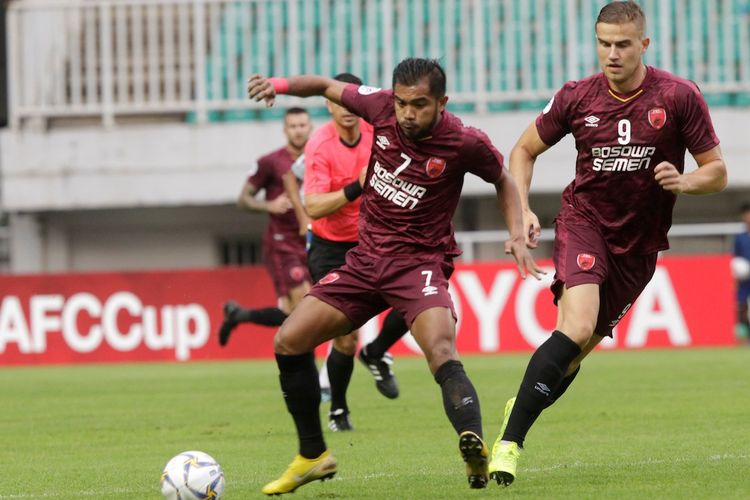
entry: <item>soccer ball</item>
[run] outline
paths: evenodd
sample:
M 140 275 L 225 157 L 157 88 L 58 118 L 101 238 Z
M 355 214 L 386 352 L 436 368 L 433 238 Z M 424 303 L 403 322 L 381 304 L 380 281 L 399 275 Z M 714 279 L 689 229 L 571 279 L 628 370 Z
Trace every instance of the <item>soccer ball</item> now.
M 167 500 L 221 499 L 225 484 L 224 475 L 221 466 L 208 454 L 198 451 L 187 451 L 179 454 L 168 461 L 161 475 L 161 492 Z
M 750 277 L 750 262 L 746 259 L 742 257 L 736 256 L 731 259 L 730 265 L 731 271 L 733 278 L 740 281 L 744 281 Z

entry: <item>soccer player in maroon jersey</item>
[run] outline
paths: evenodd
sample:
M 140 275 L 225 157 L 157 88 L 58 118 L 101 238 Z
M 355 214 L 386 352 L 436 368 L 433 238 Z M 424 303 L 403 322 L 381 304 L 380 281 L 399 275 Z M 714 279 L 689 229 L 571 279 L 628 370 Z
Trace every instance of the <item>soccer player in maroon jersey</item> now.
M 563 394 L 578 373 L 581 360 L 615 327 L 650 280 L 656 267 L 657 253 L 668 248 L 667 233 L 671 224 L 673 206 L 678 194 L 706 194 L 719 192 L 727 185 L 726 170 L 705 101 L 695 84 L 644 64 L 641 58 L 651 42 L 645 35 L 645 17 L 635 2 L 613 2 L 602 8 L 596 22 L 597 53 L 602 72 L 585 79 L 566 83 L 519 139 L 511 152 L 510 171 L 521 193 L 528 248 L 535 248 L 540 225 L 527 200 L 535 159 L 569 132 L 574 135 L 578 152 L 575 179 L 562 193 L 562 207 L 555 221 L 556 232 L 553 256 L 556 272 L 552 288 L 558 309 L 555 331 L 533 354 L 516 397 L 507 402 L 501 432 L 493 448 L 489 474 L 500 483 L 509 485 L 516 476 L 517 463 L 526 434 L 542 411 Z M 690 173 L 684 173 L 684 156 L 687 148 L 699 167 Z
M 285 192 L 282 177 L 301 154 L 312 129 L 309 115 L 304 108 L 294 107 L 286 111 L 284 119 L 284 133 L 288 139 L 286 145 L 260 158 L 257 163 L 257 169 L 247 180 L 238 198 L 237 207 L 244 210 L 268 212 L 270 221 L 263 237 L 263 260 L 271 276 L 279 302 L 278 307 L 247 309 L 230 300 L 223 307 L 224 320 L 219 330 L 219 344 L 225 346 L 233 330 L 239 323 L 248 322 L 268 326 L 279 326 L 310 288 L 311 282 L 306 258 L 304 234 L 300 230 L 290 201 Z M 259 199 L 255 196 L 261 190 L 265 190 L 265 200 Z
M 455 346 L 455 315 L 446 277 L 451 271 L 450 254 L 454 244 L 451 220 L 459 199 L 465 173 L 470 172 L 493 184 L 511 236 L 504 249 L 515 258 L 521 275 L 540 273 L 525 244 L 518 191 L 511 177 L 505 174 L 502 157 L 482 131 L 464 126 L 458 118 L 446 111 L 445 73 L 435 60 L 408 58 L 398 64 L 393 73 L 393 90 L 347 84 L 316 75 L 266 79 L 256 75 L 248 79 L 248 97 L 271 105 L 278 92 L 301 96 L 322 95 L 365 119 L 373 126 L 375 136 L 364 185 L 359 218 L 359 245 L 346 254 L 346 264 L 320 280 L 284 323 L 275 337 L 275 351 L 285 403 L 295 422 L 299 441 L 299 453 L 280 478 L 264 486 L 264 494 L 285 494 L 313 480 L 329 478 L 336 474 L 337 464 L 324 442 L 319 415 L 320 390 L 313 357 L 313 348 L 325 341 L 348 333 L 390 306 L 401 312 L 426 357 L 430 369 L 441 388 L 446 415 L 459 435 L 459 444 L 471 488 L 486 487 L 488 450 L 483 440 L 478 395 L 458 359 Z
M 341 105 L 328 101 L 327 106 L 333 118 L 312 134 L 305 147 L 304 159 L 304 206 L 300 199 L 296 180 L 289 184 L 293 171 L 285 174 L 286 191 L 298 215 L 298 221 L 304 222 L 307 216 L 312 218 L 310 243 L 308 251 L 308 262 L 313 282 L 317 282 L 330 272 L 344 265 L 346 253 L 358 244 L 357 226 L 364 173 L 368 164 L 373 141 L 373 127 Z M 358 338 L 356 330 L 347 335 L 336 337 L 326 360 L 326 365 L 330 386 L 329 428 L 333 431 L 353 430 L 346 395 L 352 373 Z M 399 393 L 397 383 L 391 369 L 392 358 L 384 350 L 375 357 L 369 345 L 364 347 L 359 356 L 376 378 L 376 388 L 388 398 L 396 398 Z M 393 309 L 385 320 L 383 330 L 375 343 L 387 343 L 386 349 L 405 334 L 408 329 L 401 315 Z M 342 73 L 333 78 L 338 81 L 359 85 L 363 82 L 352 74 Z M 382 339 L 393 339 L 390 344 Z M 303 217 L 299 216 L 301 210 L 305 212 Z

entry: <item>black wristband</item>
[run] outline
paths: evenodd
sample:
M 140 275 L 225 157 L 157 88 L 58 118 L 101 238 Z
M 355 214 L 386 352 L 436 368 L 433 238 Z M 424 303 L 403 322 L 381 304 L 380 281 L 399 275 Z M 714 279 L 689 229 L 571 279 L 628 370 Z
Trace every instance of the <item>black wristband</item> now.
M 345 198 L 350 202 L 354 201 L 361 195 L 363 190 L 361 184 L 360 186 L 359 180 L 356 180 L 351 183 L 345 186 L 344 186 L 343 190 Z

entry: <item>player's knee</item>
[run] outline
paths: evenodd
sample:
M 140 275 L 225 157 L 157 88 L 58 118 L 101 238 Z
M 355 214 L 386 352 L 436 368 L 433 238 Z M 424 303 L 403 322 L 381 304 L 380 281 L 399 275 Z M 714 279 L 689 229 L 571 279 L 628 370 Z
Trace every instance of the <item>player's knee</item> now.
M 300 342 L 282 325 L 282 326 L 277 332 L 274 337 L 274 352 L 278 354 L 289 355 L 295 355 L 304 353 L 310 351 Z
M 355 354 L 357 345 L 357 339 L 356 335 L 349 334 L 344 336 L 338 337 L 334 339 L 334 348 L 343 354 L 349 355 L 351 356 Z
M 448 339 L 444 339 L 431 344 L 429 348 L 425 352 L 427 360 L 433 372 L 441 365 L 448 361 L 457 359 L 455 348 L 455 344 Z
M 592 337 L 596 326 L 596 319 L 592 319 L 583 317 L 578 317 L 576 318 L 572 318 L 562 322 L 563 323 L 556 328 L 563 333 L 582 348 L 587 344 Z

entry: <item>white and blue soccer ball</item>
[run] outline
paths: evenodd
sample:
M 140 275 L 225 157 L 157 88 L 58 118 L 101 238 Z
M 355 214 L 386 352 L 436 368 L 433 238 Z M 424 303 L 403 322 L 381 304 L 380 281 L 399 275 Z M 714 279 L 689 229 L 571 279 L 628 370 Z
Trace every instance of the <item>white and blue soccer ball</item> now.
M 161 475 L 161 492 L 167 500 L 217 500 L 222 497 L 225 485 L 225 479 L 221 466 L 209 455 L 200 451 L 187 451 L 179 454 L 168 461 Z

